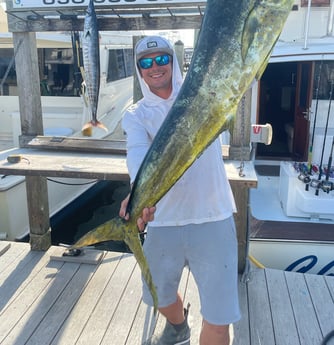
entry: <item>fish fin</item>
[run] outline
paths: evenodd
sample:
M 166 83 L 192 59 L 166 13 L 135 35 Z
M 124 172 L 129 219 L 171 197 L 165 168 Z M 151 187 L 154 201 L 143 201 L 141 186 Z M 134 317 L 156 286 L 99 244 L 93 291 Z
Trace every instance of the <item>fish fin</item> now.
M 126 223 L 121 217 L 116 217 L 112 219 L 97 227 L 90 231 L 79 239 L 71 248 L 79 248 L 95 244 L 112 240 L 117 241 L 123 241 L 126 227 Z
M 282 1 L 282 7 L 278 1 L 272 0 L 274 1 L 256 1 L 254 6 L 250 10 L 244 24 L 241 41 L 241 53 L 244 63 L 252 45 L 256 49 L 263 49 L 266 41 L 276 36 L 276 41 L 278 39 L 283 27 L 282 21 L 285 21 L 290 11 L 288 4 L 292 6 L 293 0 L 286 1 Z M 258 71 L 258 76 L 261 76 L 266 66 L 264 63 Z M 271 52 L 276 42 L 273 43 L 270 52 L 266 58 L 265 63 L 268 63 Z
M 99 128 L 100 128 L 106 131 L 107 132 L 108 132 L 108 128 L 102 123 L 103 122 L 97 121 L 95 125 L 96 126 Z
M 141 242 L 138 235 L 134 236 L 133 237 L 133 233 L 126 233 L 124 241 L 128 245 L 135 257 L 140 267 L 142 275 L 150 291 L 153 300 L 154 310 L 156 314 L 158 305 L 158 300 L 156 288 L 153 282 L 153 279 L 145 256 L 143 251 Z
M 241 48 L 241 50 L 242 60 L 245 61 L 248 53 L 248 51 L 254 40 L 256 31 L 259 25 L 258 14 L 255 6 L 250 12 L 248 16 L 245 21 L 245 23 L 243 29 L 241 43 L 242 43 Z

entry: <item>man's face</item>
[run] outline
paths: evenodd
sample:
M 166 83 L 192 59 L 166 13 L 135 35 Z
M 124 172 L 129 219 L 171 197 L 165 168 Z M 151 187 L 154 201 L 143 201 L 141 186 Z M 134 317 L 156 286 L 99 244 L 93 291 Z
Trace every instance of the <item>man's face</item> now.
M 139 67 L 141 75 L 153 93 L 156 93 L 156 91 L 161 92 L 165 90 L 171 90 L 172 84 L 172 57 L 170 57 L 168 64 L 164 65 L 158 65 L 154 59 L 158 56 L 166 55 L 167 54 L 162 52 L 160 53 L 154 53 L 145 55 L 143 58 L 153 58 L 153 63 L 152 67 L 145 69 Z

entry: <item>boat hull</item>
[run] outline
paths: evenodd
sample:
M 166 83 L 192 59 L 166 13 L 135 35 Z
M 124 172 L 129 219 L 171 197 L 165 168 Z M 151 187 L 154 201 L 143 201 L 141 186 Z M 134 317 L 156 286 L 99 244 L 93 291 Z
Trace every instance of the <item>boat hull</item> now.
M 334 242 L 298 241 L 260 239 L 250 239 L 250 255 L 264 266 L 276 269 L 305 273 L 334 276 Z
M 20 176 L 7 176 L 0 179 L 0 224 L 1 228 L 0 233 L 0 239 L 13 241 L 17 240 L 21 240 L 29 234 L 29 218 L 28 214 L 26 190 L 25 178 Z M 59 183 L 48 181 L 48 197 L 50 213 L 50 217 L 54 215 L 85 192 L 96 183 L 88 184 L 92 180 L 56 178 Z

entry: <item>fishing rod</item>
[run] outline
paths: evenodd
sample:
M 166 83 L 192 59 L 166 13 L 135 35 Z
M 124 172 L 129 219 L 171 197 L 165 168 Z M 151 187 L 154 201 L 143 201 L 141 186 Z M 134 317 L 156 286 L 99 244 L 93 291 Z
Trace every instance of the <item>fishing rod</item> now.
M 326 179 L 321 183 L 321 187 L 324 192 L 329 193 L 332 189 L 333 191 L 333 182 L 329 181 L 329 178 L 332 165 L 332 159 L 334 147 L 334 136 L 332 140 L 332 145 L 330 154 L 327 166 L 326 177 Z
M 311 143 L 310 143 L 308 155 L 308 168 L 302 170 L 298 177 L 298 179 L 305 183 L 305 190 L 308 191 L 311 182 L 312 168 L 313 170 L 312 157 L 314 140 L 316 124 L 318 111 L 319 97 L 319 93 L 321 77 L 322 68 L 323 64 L 323 60 L 321 60 L 321 62 L 318 73 L 315 94 L 316 92 L 316 101 L 313 125 Z
M 322 170 L 323 159 L 326 141 L 328 126 L 330 114 L 332 98 L 333 88 L 334 83 L 334 79 L 332 79 L 331 82 L 331 86 L 329 96 L 329 104 L 327 118 L 326 122 L 325 129 L 323 144 L 322 150 L 321 159 L 319 167 L 319 172 L 318 181 L 321 181 L 322 173 L 323 168 Z M 321 187 L 321 183 L 319 183 L 317 187 L 316 192 L 315 194 L 318 195 L 319 193 L 319 188 Z
M 82 51 L 80 45 L 80 39 L 79 32 L 77 31 L 73 31 L 72 33 L 71 31 L 72 49 L 73 53 L 74 77 L 74 87 L 78 95 L 80 94 L 83 77 L 82 75 L 81 68 L 83 66 L 82 57 Z
M 314 117 L 312 133 L 311 143 L 309 147 L 308 162 L 309 169 L 309 173 L 311 176 L 313 167 L 312 162 L 313 148 L 315 132 L 317 117 L 318 111 L 319 97 L 319 93 L 321 77 L 322 68 L 323 64 L 323 60 L 321 60 L 321 65 L 320 63 L 319 71 L 317 79 L 316 94 L 316 103 Z

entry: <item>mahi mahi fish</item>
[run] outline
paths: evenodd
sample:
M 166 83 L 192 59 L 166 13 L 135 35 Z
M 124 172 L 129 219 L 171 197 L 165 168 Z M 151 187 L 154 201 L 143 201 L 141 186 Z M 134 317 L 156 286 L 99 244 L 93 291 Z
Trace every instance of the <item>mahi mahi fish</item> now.
M 118 217 L 112 219 L 90 231 L 74 244 L 74 248 L 82 247 L 109 240 L 124 240 L 135 255 L 152 296 L 155 308 L 158 302 L 154 283 L 138 237 L 136 221 L 145 207 L 155 205 L 168 191 L 217 136 L 230 125 L 230 121 L 235 117 L 239 101 L 250 86 L 254 79 L 260 77 L 269 59 L 273 47 L 280 34 L 287 17 L 292 7 L 293 0 L 208 0 L 198 41 L 188 73 L 178 96 L 156 136 L 141 165 L 133 185 L 128 205 L 130 220 L 126 221 Z
M 82 131 L 84 133 L 90 133 L 90 129 L 93 127 L 99 127 L 107 131 L 107 129 L 101 122 L 97 120 L 97 114 L 100 83 L 100 66 L 99 43 L 99 39 L 98 24 L 93 0 L 90 0 L 86 13 L 84 23 L 84 29 L 82 41 L 83 58 L 84 72 L 83 70 L 84 79 L 88 96 L 89 106 L 91 113 L 91 120 L 83 126 Z

